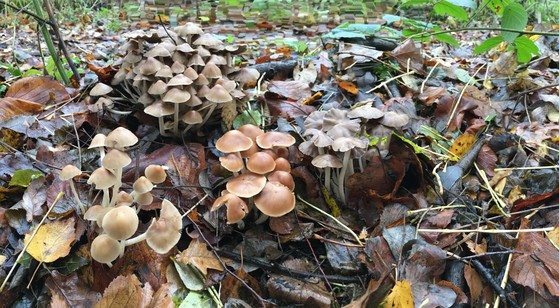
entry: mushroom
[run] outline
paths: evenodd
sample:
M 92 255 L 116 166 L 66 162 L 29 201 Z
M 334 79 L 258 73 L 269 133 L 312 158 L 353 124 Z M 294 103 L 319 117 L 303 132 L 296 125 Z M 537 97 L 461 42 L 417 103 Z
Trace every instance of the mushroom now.
M 109 197 L 109 193 L 108 189 L 116 183 L 117 179 L 115 175 L 108 169 L 104 167 L 100 167 L 95 170 L 90 176 L 87 182 L 89 184 L 95 184 L 95 189 L 99 190 L 103 190 L 103 196 L 102 207 L 108 207 L 110 202 Z
M 351 150 L 355 148 L 359 148 L 363 149 L 367 147 L 368 143 L 367 140 L 355 138 L 356 137 L 340 137 L 335 140 L 332 144 L 332 150 L 343 153 L 343 165 L 338 178 L 338 187 L 339 199 L 345 202 L 346 198 L 345 193 L 344 183 L 346 178 L 353 173 L 353 163 L 350 159 Z
M 103 134 L 96 134 L 92 140 L 88 149 L 98 148 L 100 157 L 99 162 L 100 167 L 102 163 L 102 161 L 105 155 L 105 151 L 104 149 L 106 136 Z
M 232 179 L 227 182 L 226 187 L 229 192 L 234 194 L 242 198 L 249 198 L 254 196 L 261 192 L 264 187 L 266 183 L 266 176 L 248 172 L 240 175 Z
M 266 153 L 262 152 L 256 152 L 249 157 L 246 165 L 248 170 L 254 173 L 259 174 L 266 174 L 273 171 L 276 167 L 276 163 L 272 157 Z
M 146 177 L 150 182 L 154 184 L 158 184 L 163 183 L 166 179 L 167 175 L 166 170 L 168 170 L 168 167 L 159 165 L 148 165 L 145 170 L 144 173 Z
M 282 171 L 273 171 L 273 172 L 267 175 L 267 177 L 268 181 L 273 182 L 277 182 L 288 187 L 291 191 L 293 191 L 295 187 L 295 183 L 293 178 L 290 172 Z
M 267 149 L 274 149 L 278 147 L 288 147 L 294 144 L 296 140 L 294 137 L 288 134 L 280 132 L 267 132 L 256 137 L 256 142 L 260 148 Z
M 146 193 L 151 191 L 152 190 L 154 186 L 152 182 L 146 177 L 144 176 L 140 176 L 133 184 L 133 188 L 135 193 L 140 194 Z
M 109 86 L 99 82 L 91 89 L 90 94 L 92 96 L 101 96 L 106 95 L 112 91 L 113 89 L 113 88 Z
M 183 135 L 187 133 L 189 129 L 193 127 L 194 125 L 199 124 L 203 122 L 202 116 L 199 111 L 194 110 L 190 110 L 185 113 L 181 116 L 181 120 L 188 125 L 186 127 L 183 131 Z
M 284 215 L 294 209 L 295 205 L 295 197 L 293 192 L 286 186 L 278 182 L 267 182 L 261 192 L 253 198 L 256 207 L 264 214 L 271 217 L 279 217 Z
M 107 212 L 104 216 L 102 220 L 102 227 L 105 233 L 115 240 L 124 240 L 130 238 L 137 230 L 139 224 L 139 220 L 135 210 L 128 206 L 122 206 L 113 208 Z
M 92 241 L 90 250 L 91 256 L 95 261 L 106 264 L 110 267 L 112 267 L 112 262 L 123 252 L 123 248 L 118 241 L 112 238 L 106 234 L 100 234 Z
M 216 149 L 224 153 L 235 153 L 240 159 L 241 157 L 240 151 L 245 151 L 251 148 L 253 144 L 252 140 L 239 131 L 235 130 L 232 130 L 227 132 L 222 136 L 218 139 L 215 145 Z
M 116 149 L 111 149 L 105 156 L 102 162 L 103 168 L 111 169 L 115 172 L 115 176 L 117 181 L 113 187 L 113 195 L 109 206 L 114 206 L 122 183 L 121 181 L 123 170 L 123 168 L 131 163 L 131 158 L 126 153 Z
M 189 92 L 184 90 L 181 90 L 177 88 L 173 88 L 164 95 L 162 99 L 164 102 L 173 103 L 175 104 L 174 111 L 174 118 L 173 133 L 178 136 L 179 114 L 179 104 L 187 102 L 191 96 Z
M 86 220 L 91 221 L 96 221 L 97 224 L 100 228 L 102 225 L 102 221 L 104 217 L 105 214 L 113 208 L 105 207 L 101 206 L 103 205 L 95 205 L 90 207 L 89 208 L 85 213 L 83 218 Z
M 86 213 L 85 208 L 82 203 L 80 199 L 74 184 L 73 178 L 82 174 L 82 171 L 73 165 L 66 165 L 61 171 L 59 175 L 60 179 L 64 181 L 68 181 L 72 192 L 76 202 L 80 209 L 82 213 Z
M 215 211 L 219 209 L 223 205 L 225 205 L 227 209 L 227 224 L 232 224 L 240 222 L 247 214 L 249 210 L 247 205 L 241 198 L 234 194 L 227 192 L 215 200 L 212 206 L 211 211 Z
M 222 85 L 216 84 L 211 88 L 205 96 L 206 99 L 212 103 L 203 120 L 202 125 L 207 122 L 218 104 L 225 103 L 233 100 L 232 96 L 228 92 Z
M 220 164 L 226 169 L 231 172 L 233 172 L 234 176 L 237 176 L 239 171 L 240 171 L 245 168 L 243 160 L 236 154 L 234 153 L 229 153 L 219 158 Z
M 157 118 L 158 118 L 158 122 L 160 135 L 166 137 L 171 135 L 165 132 L 164 117 L 174 114 L 174 107 L 171 105 L 164 102 L 160 100 L 148 106 L 144 109 L 144 113 L 148 114 Z
M 290 161 L 282 157 L 279 157 L 275 159 L 275 163 L 276 167 L 275 166 L 274 171 L 280 171 L 291 172 L 291 166 Z
M 138 141 L 138 138 L 129 130 L 123 127 L 118 127 L 108 134 L 105 140 L 105 146 L 111 148 L 123 151 L 128 147 L 135 145 Z
M 324 185 L 328 193 L 332 194 L 331 187 L 331 168 L 343 168 L 343 162 L 337 156 L 329 154 L 322 154 L 317 156 L 311 161 L 312 165 L 316 167 L 321 169 L 325 169 Z

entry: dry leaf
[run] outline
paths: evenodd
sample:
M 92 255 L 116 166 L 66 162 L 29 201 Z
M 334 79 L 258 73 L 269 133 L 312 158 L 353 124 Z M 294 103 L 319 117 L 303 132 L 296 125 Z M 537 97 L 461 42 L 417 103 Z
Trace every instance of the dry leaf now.
M 351 82 L 345 81 L 339 81 L 338 84 L 338 86 L 348 93 L 355 95 L 359 92 L 359 90 L 356 86 L 356 85 Z
M 453 154 L 455 157 L 460 158 L 464 156 L 470 149 L 472 147 L 476 140 L 474 135 L 470 133 L 464 133 L 456 138 L 452 145 L 449 149 L 449 152 Z
M 215 269 L 220 271 L 224 270 L 221 264 L 217 258 L 207 249 L 205 243 L 197 239 L 193 239 L 190 244 L 188 248 L 182 252 L 177 256 L 176 260 L 184 264 L 191 264 L 197 268 L 201 272 L 205 275 L 207 275 L 207 268 Z
M 134 274 L 128 276 L 119 276 L 113 280 L 105 290 L 102 299 L 94 306 L 97 308 L 107 308 L 112 307 L 116 308 L 125 307 L 146 307 L 141 305 L 144 297 L 144 289 L 141 289 L 140 282 Z M 152 289 L 150 286 L 148 292 Z
M 0 99 L 0 123 L 9 121 L 11 119 L 17 116 L 24 115 L 30 115 L 35 114 L 41 111 L 43 107 L 43 105 L 30 101 L 24 99 L 8 97 L 3 97 L 5 98 Z
M 49 102 L 58 103 L 69 100 L 70 96 L 63 85 L 59 82 L 48 77 L 42 76 L 31 76 L 20 79 L 10 86 L 5 96 L 7 97 L 23 99 L 31 102 L 43 105 Z
M 33 239 L 29 245 L 27 251 L 33 258 L 40 262 L 48 263 L 53 262 L 60 258 L 67 256 L 71 250 L 71 245 L 75 238 L 74 217 L 66 220 L 58 220 L 41 226 Z M 31 234 L 27 234 L 24 241 L 26 245 L 31 238 Z
M 386 303 L 385 307 L 402 308 L 414 308 L 414 301 L 413 296 L 409 282 L 406 280 L 402 281 L 397 281 L 395 285 L 392 289 L 390 294 L 386 297 Z

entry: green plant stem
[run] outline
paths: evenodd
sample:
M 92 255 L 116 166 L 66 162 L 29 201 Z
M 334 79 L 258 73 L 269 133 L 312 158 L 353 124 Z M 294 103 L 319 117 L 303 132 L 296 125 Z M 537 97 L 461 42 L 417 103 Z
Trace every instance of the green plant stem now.
M 434 32 L 426 31 L 411 35 L 409 38 L 414 38 L 416 37 L 423 38 L 435 35 L 442 34 L 458 32 L 467 31 L 474 31 L 478 30 L 483 31 L 502 31 L 509 32 L 518 33 L 522 35 L 536 35 L 555 36 L 559 36 L 559 32 L 551 32 L 529 31 L 525 31 L 505 28 L 491 27 L 466 27 L 462 28 L 437 31 Z
M 67 75 L 66 75 L 58 54 L 54 46 L 52 39 L 48 30 L 45 22 L 39 21 L 39 25 L 49 52 L 64 83 L 68 85 L 70 81 Z M 37 15 L 42 18 L 42 8 L 39 0 L 33 0 L 33 4 Z

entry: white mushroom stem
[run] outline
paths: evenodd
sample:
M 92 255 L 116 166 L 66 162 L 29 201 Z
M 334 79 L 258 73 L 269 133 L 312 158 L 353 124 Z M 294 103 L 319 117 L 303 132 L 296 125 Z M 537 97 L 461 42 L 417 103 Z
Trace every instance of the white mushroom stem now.
M 338 191 L 339 195 L 338 197 L 344 204 L 346 200 L 345 195 L 344 183 L 349 165 L 350 161 L 350 152 L 352 151 L 348 151 L 344 153 L 343 161 L 343 165 L 338 178 Z
M 108 207 L 110 203 L 109 194 L 109 190 L 108 188 L 104 188 L 103 191 L 103 197 L 102 206 L 104 207 Z
M 208 121 L 216 107 L 216 105 L 218 104 L 214 103 L 212 104 L 211 104 L 204 117 L 203 121 L 200 125 L 202 126 L 203 125 Z
M 85 208 L 82 203 L 76 190 L 75 185 L 72 179 L 67 180 L 70 182 L 70 187 L 76 201 L 82 213 L 85 213 Z
M 330 194 L 332 193 L 331 190 L 331 169 L 330 167 L 326 167 L 325 170 L 325 179 L 324 179 L 326 191 Z
M 104 159 L 105 155 L 105 151 L 104 147 L 99 147 L 99 156 L 100 154 L 99 162 L 99 166 L 102 166 L 102 160 Z
M 171 135 L 165 132 L 164 123 L 164 117 L 162 116 L 160 117 L 158 117 L 158 119 L 160 135 L 166 137 L 170 136 Z
M 113 187 L 113 194 L 110 202 L 110 206 L 112 207 L 116 205 L 116 201 L 118 197 L 119 191 L 121 187 L 122 183 L 122 176 L 123 168 L 117 168 L 119 169 L 114 169 L 115 171 L 115 175 L 117 180 Z
M 179 118 L 179 104 L 175 103 L 174 113 L 173 131 L 174 135 L 177 136 L 178 136 Z
M 147 239 L 147 231 L 144 233 L 132 238 L 123 241 L 124 246 L 128 246 L 136 244 Z M 155 221 L 155 217 L 153 220 Z

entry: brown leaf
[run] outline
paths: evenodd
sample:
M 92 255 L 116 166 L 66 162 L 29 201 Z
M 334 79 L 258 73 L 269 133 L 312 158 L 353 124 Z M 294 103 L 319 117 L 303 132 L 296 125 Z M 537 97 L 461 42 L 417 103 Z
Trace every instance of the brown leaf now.
M 406 70 L 408 68 L 421 74 L 425 73 L 423 66 L 424 60 L 421 54 L 421 50 L 416 47 L 414 40 L 408 39 L 402 43 L 391 52 L 392 57 L 396 60 L 402 69 Z
M 0 99 L 0 122 L 6 122 L 17 116 L 24 115 L 30 115 L 35 114 L 39 112 L 43 109 L 43 105 L 30 101 L 24 99 L 8 97 L 3 97 L 5 98 Z
M 266 97 L 265 101 L 270 111 L 270 115 L 273 116 L 288 119 L 286 120 L 291 120 L 296 117 L 306 117 L 317 109 L 312 106 L 302 104 L 298 102 L 294 102 L 283 99 L 270 98 Z
M 44 105 L 48 102 L 57 103 L 69 100 L 70 96 L 63 85 L 59 82 L 48 77 L 42 76 L 31 76 L 20 79 L 10 86 L 10 87 L 6 93 L 6 97 L 18 98 L 39 104 Z
M 283 81 L 275 80 L 270 82 L 268 89 L 269 92 L 274 93 L 291 100 L 296 101 L 301 101 L 311 96 L 311 90 L 308 84 L 304 82 L 298 81 Z
M 46 286 L 53 292 L 59 292 L 70 307 L 91 307 L 100 299 L 100 294 L 96 292 L 91 291 L 89 287 L 79 278 L 76 272 L 73 273 L 68 276 L 63 275 L 56 270 L 53 270 L 51 276 L 46 279 Z
M 322 307 L 329 307 L 333 300 L 332 295 L 318 284 L 314 283 L 307 283 L 293 278 L 282 276 L 272 275 L 266 285 L 268 289 L 270 296 L 271 297 L 282 301 L 288 303 L 300 304 L 311 303 L 315 306 Z
M 476 163 L 479 167 L 481 169 L 486 173 L 489 178 L 493 177 L 495 173 L 496 164 L 498 159 L 494 151 L 486 144 L 482 146 L 482 147 L 476 159 Z
M 241 279 L 251 288 L 259 294 L 262 294 L 259 284 L 258 280 L 253 277 L 249 274 L 241 267 L 234 273 L 238 276 L 234 277 L 228 273 L 224 279 L 221 284 L 222 288 L 221 289 L 222 291 L 220 295 L 221 300 L 225 303 L 229 298 L 241 299 L 250 303 L 255 300 L 252 294 L 239 279 Z M 255 301 L 252 306 L 255 307 L 257 303 Z
M 209 269 L 215 269 L 220 271 L 224 270 L 219 260 L 215 257 L 213 253 L 208 250 L 205 243 L 197 239 L 193 239 L 190 244 L 188 248 L 182 252 L 177 256 L 176 260 L 184 264 L 191 264 L 197 268 L 201 272 L 205 275 L 207 275 Z
M 150 308 L 174 308 L 175 306 L 173 300 L 173 296 L 176 291 L 176 286 L 171 283 L 165 283 L 156 291 L 150 303 L 147 307 Z
M 48 184 L 45 177 L 40 178 L 32 181 L 27 188 L 24 193 L 21 201 L 16 204 L 13 208 L 16 209 L 20 208 L 25 209 L 26 213 L 26 217 L 27 221 L 31 222 L 34 216 L 41 216 L 43 213 L 42 205 L 45 203 Z
M 346 81 L 339 81 L 338 84 L 339 87 L 345 91 L 351 94 L 356 95 L 359 91 L 359 90 L 354 83 Z
M 475 269 L 468 265 L 465 265 L 464 270 L 464 277 L 466 281 L 470 290 L 471 298 L 471 304 L 475 303 L 477 299 L 479 299 L 482 293 L 483 287 L 483 282 L 481 278 L 477 272 L 476 273 Z
M 128 276 L 119 276 L 113 280 L 104 292 L 102 298 L 95 306 L 96 308 L 123 307 L 142 307 L 141 304 L 143 301 L 144 293 L 145 291 L 149 292 L 147 288 L 145 290 L 140 287 L 140 282 L 135 275 L 130 275 Z

